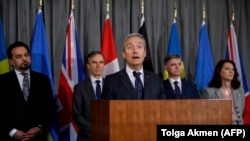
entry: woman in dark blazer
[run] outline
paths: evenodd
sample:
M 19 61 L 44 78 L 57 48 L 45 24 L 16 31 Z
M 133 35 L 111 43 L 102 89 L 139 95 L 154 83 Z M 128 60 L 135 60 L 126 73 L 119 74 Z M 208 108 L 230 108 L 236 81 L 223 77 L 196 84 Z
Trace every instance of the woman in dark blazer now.
M 210 99 L 223 99 L 232 100 L 232 124 L 236 125 L 240 125 L 244 124 L 242 115 L 244 110 L 245 100 L 244 92 L 243 91 L 240 86 L 241 86 L 240 82 L 238 79 L 239 74 L 238 73 L 237 69 L 234 62 L 230 60 L 220 60 L 217 64 L 214 73 L 213 77 L 208 86 L 209 87 L 205 89 L 203 93 L 203 98 Z

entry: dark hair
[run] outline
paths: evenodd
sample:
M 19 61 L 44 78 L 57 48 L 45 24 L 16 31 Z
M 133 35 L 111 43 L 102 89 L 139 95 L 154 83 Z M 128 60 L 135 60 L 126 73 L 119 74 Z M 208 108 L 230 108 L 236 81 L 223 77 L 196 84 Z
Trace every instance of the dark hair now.
M 231 80 L 231 85 L 233 89 L 238 89 L 240 86 L 240 81 L 238 79 L 239 74 L 238 73 L 237 69 L 234 62 L 230 60 L 220 60 L 217 64 L 214 71 L 213 77 L 208 86 L 209 87 L 211 87 L 220 88 L 222 84 L 220 73 L 220 72 L 222 68 L 225 63 L 231 63 L 233 65 L 234 69 L 234 77 L 232 81 Z
M 26 49 L 29 54 L 29 49 L 28 45 L 23 42 L 19 41 L 17 41 L 15 42 L 10 45 L 9 46 L 7 50 L 7 55 L 9 59 L 12 59 L 12 53 L 11 52 L 14 48 L 22 46 L 21 47 L 27 48 Z
M 94 56 L 98 54 L 102 55 L 105 61 L 105 58 L 103 54 L 99 51 L 91 51 L 87 56 L 85 60 L 85 63 L 88 64 L 89 63 L 89 59 Z
M 171 55 L 167 55 L 164 59 L 164 65 L 165 65 L 172 59 L 181 59 L 181 57 L 179 55 L 175 54 L 169 54 Z

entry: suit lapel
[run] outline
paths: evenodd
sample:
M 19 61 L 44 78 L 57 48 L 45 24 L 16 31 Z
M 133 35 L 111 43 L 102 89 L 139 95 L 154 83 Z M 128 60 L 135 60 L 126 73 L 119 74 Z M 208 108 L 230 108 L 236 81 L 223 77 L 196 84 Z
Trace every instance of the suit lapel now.
M 126 89 L 129 95 L 135 99 L 137 99 L 134 86 L 132 84 L 129 78 L 128 74 L 127 74 L 125 69 L 123 69 L 120 73 L 120 78 L 123 84 L 123 85 Z
M 181 90 L 181 95 L 185 90 L 186 92 L 187 87 L 186 82 L 184 79 L 181 79 L 181 85 L 182 89 Z
M 232 90 L 232 92 L 233 100 L 236 101 L 238 101 L 238 99 L 240 96 L 239 97 L 240 94 L 238 90 Z M 238 103 L 239 102 L 237 102 L 237 103 Z
M 14 70 L 12 72 L 11 70 L 10 81 L 11 79 L 11 83 L 13 79 L 13 83 L 9 86 L 11 86 L 10 91 L 14 91 L 9 93 L 15 94 L 21 99 L 22 99 L 25 104 L 26 102 L 24 98 L 22 90 L 20 85 L 16 74 Z
M 169 92 L 174 93 L 174 90 L 171 85 L 169 81 L 169 79 L 168 79 L 164 82 L 166 82 L 166 87 L 167 91 L 171 91 Z
M 12 89 L 14 90 L 16 90 L 20 93 L 21 92 L 22 94 L 22 90 L 20 84 L 19 84 L 17 76 L 14 70 L 11 72 L 10 78 L 11 76 L 10 80 L 15 80 L 13 81 L 14 83 L 13 85 L 12 83 L 13 87 L 17 87 Z
M 171 99 L 175 99 L 176 97 L 174 90 L 172 87 L 170 82 L 168 78 L 166 81 L 165 79 L 165 89 L 167 92 L 167 97 Z
M 151 80 L 151 78 L 150 73 L 149 73 L 146 71 L 144 71 L 144 93 L 143 98 L 147 98 L 150 94 L 152 89 Z
M 94 87 L 93 88 L 92 83 L 90 79 L 89 77 L 86 81 L 87 81 L 86 84 L 87 82 L 87 87 L 86 85 L 87 91 L 88 91 L 90 92 L 86 92 L 90 94 L 90 98 L 95 99 L 97 99 L 97 96 L 96 98 Z
M 222 94 L 220 90 L 221 89 L 215 88 L 215 94 L 216 98 L 221 99 L 223 98 Z

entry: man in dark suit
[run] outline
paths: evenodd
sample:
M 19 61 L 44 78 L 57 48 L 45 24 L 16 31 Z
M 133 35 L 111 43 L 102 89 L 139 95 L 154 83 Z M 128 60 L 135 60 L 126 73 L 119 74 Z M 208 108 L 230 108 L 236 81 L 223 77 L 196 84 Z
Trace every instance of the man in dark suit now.
M 77 141 L 90 141 L 90 105 L 91 100 L 98 99 L 100 99 L 100 97 L 102 86 L 104 80 L 102 77 L 104 66 L 104 57 L 100 51 L 93 51 L 88 54 L 86 59 L 87 65 L 88 71 L 89 69 L 90 76 L 87 80 L 79 83 L 74 87 L 73 100 L 73 119 L 76 124 L 77 125 L 79 130 L 77 138 Z
M 22 42 L 16 42 L 11 44 L 7 50 L 7 55 L 13 70 L 4 74 L 0 75 L 1 106 L 3 114 L 1 116 L 3 124 L 1 126 L 1 136 L 0 140 L 7 141 L 19 141 L 23 140 L 42 141 L 46 141 L 46 133 L 47 129 L 51 123 L 53 115 L 55 112 L 55 103 L 52 92 L 49 79 L 48 77 L 40 73 L 35 72 L 30 69 L 31 59 L 28 46 Z M 27 75 L 27 80 L 25 83 L 23 80 Z M 28 81 L 27 85 L 22 85 L 27 82 Z M 22 75 L 26 72 L 26 76 Z M 27 87 L 27 91 L 23 90 Z
M 164 81 L 164 86 L 165 92 L 167 99 L 198 99 L 200 96 L 195 84 L 187 81 L 186 79 L 181 79 L 181 73 L 182 69 L 181 65 L 182 63 L 181 59 L 178 55 L 174 54 L 173 55 L 169 55 L 164 58 L 164 62 L 165 70 L 167 70 L 169 76 L 167 80 Z
M 163 86 L 161 78 L 156 74 L 152 72 L 143 69 L 143 62 L 146 55 L 146 46 L 145 41 L 142 35 L 137 33 L 132 33 L 127 36 L 124 41 L 122 54 L 124 59 L 126 60 L 126 67 L 120 71 L 116 73 L 109 75 L 105 77 L 105 83 L 103 89 L 102 99 L 115 99 L 119 100 L 140 99 L 160 99 L 165 98 Z

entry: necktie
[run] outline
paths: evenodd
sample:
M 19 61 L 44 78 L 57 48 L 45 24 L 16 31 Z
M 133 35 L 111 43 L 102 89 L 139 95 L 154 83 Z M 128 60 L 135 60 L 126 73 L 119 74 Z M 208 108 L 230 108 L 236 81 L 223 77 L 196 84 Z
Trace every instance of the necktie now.
M 178 81 L 175 81 L 174 83 L 175 89 L 176 99 L 180 99 L 181 92 L 180 91 L 180 87 L 178 85 Z
M 143 98 L 142 97 L 143 89 L 143 85 L 141 80 L 140 77 L 141 73 L 139 72 L 136 73 L 134 70 L 133 74 L 136 79 L 135 80 L 135 85 L 137 97 L 139 99 Z
M 28 73 L 22 72 L 24 73 L 20 73 L 24 76 L 23 81 L 23 94 L 26 101 L 27 101 L 29 94 L 29 84 Z
M 100 83 L 101 81 L 100 80 L 96 80 L 96 95 L 97 99 L 100 99 L 101 95 L 101 88 Z

